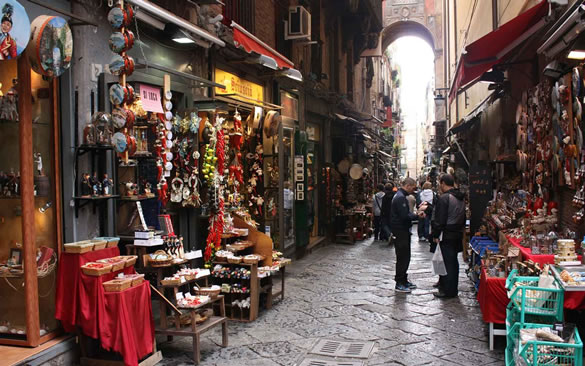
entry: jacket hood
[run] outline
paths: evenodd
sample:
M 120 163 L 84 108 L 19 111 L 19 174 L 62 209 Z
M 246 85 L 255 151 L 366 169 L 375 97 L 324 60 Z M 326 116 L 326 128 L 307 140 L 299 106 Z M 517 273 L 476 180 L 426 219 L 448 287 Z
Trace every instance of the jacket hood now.
M 448 193 L 449 193 L 459 200 L 464 200 L 465 196 L 465 194 L 458 189 L 455 188 L 448 191 Z

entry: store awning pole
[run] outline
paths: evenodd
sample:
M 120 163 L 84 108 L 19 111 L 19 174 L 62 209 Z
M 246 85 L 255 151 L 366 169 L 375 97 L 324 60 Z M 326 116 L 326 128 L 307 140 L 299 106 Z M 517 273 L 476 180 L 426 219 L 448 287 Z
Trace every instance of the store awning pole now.
M 455 137 L 454 141 L 457 146 L 459 151 L 464 159 L 468 167 L 470 167 L 470 164 L 466 156 L 462 150 L 456 138 Z
M 191 32 L 200 37 L 221 47 L 225 47 L 225 42 L 192 23 L 185 20 L 179 17 L 163 8 L 156 5 L 146 0 L 126 0 L 127 2 L 139 7 L 154 16 L 175 24 L 187 31 Z

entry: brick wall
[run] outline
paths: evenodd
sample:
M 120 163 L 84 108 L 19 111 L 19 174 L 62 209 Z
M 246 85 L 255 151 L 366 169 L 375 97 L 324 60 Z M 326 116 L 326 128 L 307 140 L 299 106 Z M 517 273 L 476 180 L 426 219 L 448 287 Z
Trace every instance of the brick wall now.
M 255 0 L 255 36 L 259 38 L 270 46 L 274 48 L 276 47 L 275 29 L 274 31 L 275 23 L 275 9 L 272 0 Z

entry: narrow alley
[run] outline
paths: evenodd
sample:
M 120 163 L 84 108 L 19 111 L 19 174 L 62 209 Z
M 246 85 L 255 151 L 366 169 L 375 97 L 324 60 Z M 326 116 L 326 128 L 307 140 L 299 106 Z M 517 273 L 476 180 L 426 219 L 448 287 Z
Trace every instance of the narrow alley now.
M 320 339 L 362 341 L 373 341 L 376 345 L 364 365 L 504 365 L 503 339 L 496 339 L 496 350 L 489 351 L 486 326 L 483 322 L 473 286 L 465 274 L 465 265 L 461 264 L 459 298 L 439 300 L 432 296 L 437 278 L 431 274 L 431 255 L 427 244 L 419 243 L 413 235 L 412 246 L 412 259 L 409 272 L 411 281 L 419 287 L 410 294 L 395 293 L 394 277 L 395 257 L 394 248 L 383 242 L 375 242 L 371 239 L 353 245 L 331 245 L 320 248 L 309 256 L 292 264 L 287 281 L 285 299 L 269 311 L 263 312 L 255 322 L 246 324 L 231 322 L 229 326 L 229 348 L 219 348 L 222 334 L 218 331 L 201 338 L 202 366 L 286 366 L 300 365 L 303 359 L 333 359 L 308 353 Z M 164 356 L 161 366 L 192 366 L 192 345 L 189 339 L 176 339 L 172 342 L 163 342 L 165 338 L 157 337 Z

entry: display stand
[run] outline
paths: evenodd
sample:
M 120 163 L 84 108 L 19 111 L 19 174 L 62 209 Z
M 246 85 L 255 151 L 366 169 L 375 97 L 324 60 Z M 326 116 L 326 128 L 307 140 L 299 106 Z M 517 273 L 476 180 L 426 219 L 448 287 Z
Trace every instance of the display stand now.
M 151 286 L 152 290 L 158 295 L 161 301 L 161 311 L 164 307 L 164 312 L 161 312 L 160 327 L 155 329 L 155 333 L 170 336 L 179 336 L 192 337 L 193 343 L 193 359 L 196 364 L 200 364 L 200 335 L 219 325 L 222 327 L 222 347 L 228 347 L 228 342 L 227 319 L 225 315 L 225 307 L 224 298 L 221 294 L 206 303 L 200 305 L 194 308 L 181 308 L 185 312 L 182 311 L 170 301 L 160 292 L 155 288 Z M 219 309 L 219 316 L 214 315 L 210 317 L 202 323 L 197 325 L 197 312 L 208 307 Z M 175 326 L 169 326 L 167 318 L 165 315 L 167 310 L 170 310 L 173 316 Z M 185 314 L 189 314 L 190 324 L 184 324 L 183 318 Z

